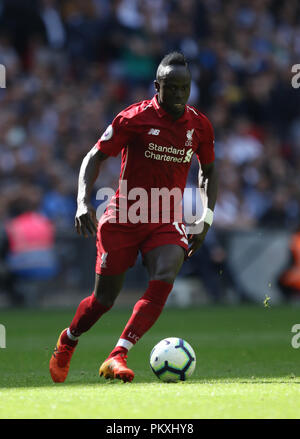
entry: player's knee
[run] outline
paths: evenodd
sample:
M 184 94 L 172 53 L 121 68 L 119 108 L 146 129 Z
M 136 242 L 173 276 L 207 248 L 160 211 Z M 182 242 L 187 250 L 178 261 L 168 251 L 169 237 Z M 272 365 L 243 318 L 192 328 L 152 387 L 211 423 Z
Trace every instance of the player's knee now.
M 118 295 L 122 288 L 124 275 L 123 274 L 118 276 L 104 276 L 96 275 L 95 285 L 94 290 L 94 294 L 98 301 L 103 305 L 110 308 L 113 306 L 116 299 Z
M 173 284 L 175 280 L 177 272 L 171 269 L 161 269 L 154 274 L 152 280 L 157 280 L 165 282 L 169 284 Z
M 170 263 L 167 263 L 157 267 L 153 274 L 152 279 L 154 280 L 158 280 L 163 281 L 170 284 L 173 284 L 180 268 L 179 268 L 177 264 L 171 263 L 171 260 Z
M 182 265 L 184 257 L 183 249 L 177 246 L 162 246 L 146 254 L 146 264 L 151 280 L 158 280 L 163 281 L 170 284 L 173 284 L 178 273 Z
M 107 293 L 100 291 L 96 289 L 94 292 L 94 294 L 97 300 L 104 306 L 108 308 L 110 308 L 114 305 L 116 298 L 117 295 L 111 294 L 111 292 Z

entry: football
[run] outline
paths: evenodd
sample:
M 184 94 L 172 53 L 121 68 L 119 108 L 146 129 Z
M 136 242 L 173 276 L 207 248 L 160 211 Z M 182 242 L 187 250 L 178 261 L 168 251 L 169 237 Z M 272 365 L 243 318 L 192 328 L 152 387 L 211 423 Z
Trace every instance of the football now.
M 172 382 L 185 381 L 193 374 L 196 364 L 196 357 L 193 348 L 183 339 L 175 337 L 162 339 L 158 344 L 155 345 L 150 354 L 150 365 L 155 375 L 161 380 L 165 382 Z

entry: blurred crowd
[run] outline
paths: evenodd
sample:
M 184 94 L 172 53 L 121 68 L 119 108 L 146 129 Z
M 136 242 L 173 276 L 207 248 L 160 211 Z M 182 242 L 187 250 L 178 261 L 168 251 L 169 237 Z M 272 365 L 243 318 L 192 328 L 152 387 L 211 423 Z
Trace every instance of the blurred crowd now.
M 189 62 L 193 78 L 190 102 L 209 117 L 215 130 L 217 163 L 220 177 L 220 186 L 214 224 L 221 228 L 250 228 L 256 226 L 291 228 L 298 227 L 300 204 L 300 90 L 292 87 L 292 65 L 300 63 L 300 3 L 295 0 L 40 0 L 0 0 L 0 63 L 6 66 L 6 88 L 0 89 L 0 180 L 1 188 L 0 223 L 12 215 L 20 197 L 27 199 L 59 228 L 73 226 L 76 207 L 77 178 L 82 159 L 118 112 L 132 103 L 152 97 L 154 93 L 153 81 L 158 63 L 165 54 L 174 50 L 183 51 Z M 116 188 L 120 167 L 120 158 L 105 161 L 98 185 Z M 189 185 L 196 184 L 197 166 L 194 161 L 189 178 Z

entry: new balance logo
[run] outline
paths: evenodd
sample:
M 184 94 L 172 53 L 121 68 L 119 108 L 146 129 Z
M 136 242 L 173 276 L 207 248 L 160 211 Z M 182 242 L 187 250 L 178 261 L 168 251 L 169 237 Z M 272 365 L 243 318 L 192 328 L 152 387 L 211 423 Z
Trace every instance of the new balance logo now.
M 160 131 L 159 129 L 151 128 L 148 133 L 148 135 L 155 135 L 155 136 L 159 135 Z

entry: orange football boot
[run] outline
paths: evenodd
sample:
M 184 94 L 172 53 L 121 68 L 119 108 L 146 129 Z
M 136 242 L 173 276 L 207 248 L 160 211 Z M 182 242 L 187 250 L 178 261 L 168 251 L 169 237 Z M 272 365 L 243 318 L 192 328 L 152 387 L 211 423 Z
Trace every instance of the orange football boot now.
M 119 379 L 125 382 L 131 382 L 134 377 L 134 372 L 128 368 L 126 362 L 127 356 L 124 354 L 119 354 L 107 359 L 101 366 L 99 370 L 99 375 L 107 379 Z
M 77 342 L 75 346 L 71 346 L 66 344 L 61 344 L 60 342 L 61 336 L 65 330 L 63 330 L 60 335 L 57 342 L 50 360 L 49 367 L 50 372 L 53 382 L 64 382 L 67 377 L 70 365 L 70 362 L 73 354 L 78 342 Z

